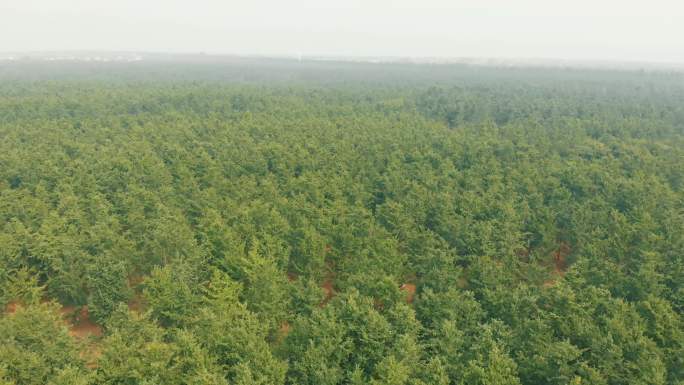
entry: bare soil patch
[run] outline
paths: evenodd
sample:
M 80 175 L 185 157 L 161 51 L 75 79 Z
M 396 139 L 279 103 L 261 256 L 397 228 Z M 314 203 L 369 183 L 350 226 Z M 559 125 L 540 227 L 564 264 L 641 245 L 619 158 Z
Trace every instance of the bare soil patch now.
M 555 285 L 558 279 L 563 277 L 568 268 L 567 261 L 567 257 L 571 252 L 571 247 L 565 242 L 561 242 L 558 248 L 552 253 L 553 259 L 553 267 L 552 278 L 545 281 L 542 286 L 546 289 Z
M 406 292 L 406 302 L 409 304 L 413 303 L 415 295 L 416 289 L 416 285 L 412 283 L 405 283 L 400 286 L 400 289 L 405 292 Z
M 336 293 L 334 287 L 332 276 L 328 276 L 324 281 L 321 286 L 325 293 L 325 297 L 323 300 L 320 305 L 322 307 L 326 305 L 335 295 Z
M 70 334 L 74 337 L 82 339 L 92 336 L 100 337 L 104 334 L 101 326 L 94 323 L 89 317 L 88 306 L 83 306 L 79 308 L 72 306 L 64 306 L 60 309 L 60 313 L 66 321 Z

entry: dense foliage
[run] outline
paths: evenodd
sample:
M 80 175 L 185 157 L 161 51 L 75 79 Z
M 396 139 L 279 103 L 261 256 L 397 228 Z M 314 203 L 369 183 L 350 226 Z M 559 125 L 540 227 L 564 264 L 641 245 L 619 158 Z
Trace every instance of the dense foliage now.
M 0 287 L 0 384 L 372 384 L 376 385 L 463 384 L 684 384 L 684 76 L 678 74 L 442 66 L 294 63 L 267 62 L 260 67 L 231 64 L 159 64 L 161 73 L 154 74 L 154 64 L 57 68 L 28 63 L 24 73 L 16 63 L 0 69 Z M 88 320 L 94 332 L 82 335 L 75 327 Z

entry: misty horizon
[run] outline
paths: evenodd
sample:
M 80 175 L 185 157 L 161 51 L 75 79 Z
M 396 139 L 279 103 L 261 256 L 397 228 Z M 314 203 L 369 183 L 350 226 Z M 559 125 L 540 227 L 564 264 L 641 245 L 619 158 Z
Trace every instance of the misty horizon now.
M 441 65 L 460 64 L 482 66 L 572 68 L 618 69 L 633 70 L 643 69 L 684 71 L 684 61 L 628 60 L 592 59 L 573 59 L 553 57 L 501 57 L 413 56 L 389 56 L 314 54 L 275 54 L 264 53 L 260 54 L 194 51 L 120 51 L 110 50 L 80 49 L 76 50 L 12 51 L 0 52 L 0 62 L 30 60 L 48 61 L 123 62 L 152 61 L 175 61 L 187 59 L 210 62 L 214 61 L 248 59 L 275 60 L 347 62 L 353 63 L 398 64 L 424 64 Z
M 282 3 L 265 0 L 246 2 L 203 0 L 192 2 L 150 0 L 142 2 L 127 0 L 116 2 L 72 0 L 8 0 L 0 3 L 0 52 L 77 52 L 81 51 L 192 54 L 286 57 L 413 58 L 473 58 L 629 62 L 684 63 L 684 24 L 679 22 L 684 16 L 684 6 L 672 0 L 655 0 L 648 3 L 607 0 L 599 3 L 583 0 L 565 4 L 555 4 L 538 0 L 523 0 L 514 4 L 498 0 L 449 2 L 444 0 L 408 1 L 331 1 L 324 4 L 310 0 L 298 0 Z

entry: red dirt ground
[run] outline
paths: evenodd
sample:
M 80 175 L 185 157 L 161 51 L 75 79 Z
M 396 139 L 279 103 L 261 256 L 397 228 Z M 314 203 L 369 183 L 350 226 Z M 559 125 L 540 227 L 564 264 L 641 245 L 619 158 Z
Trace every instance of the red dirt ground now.
M 414 298 L 416 290 L 416 285 L 412 283 L 405 283 L 400 286 L 401 290 L 406 292 L 406 302 L 409 304 L 413 303 Z
M 84 306 L 79 309 L 74 306 L 63 306 L 58 310 L 64 320 L 71 336 L 83 339 L 91 335 L 94 336 L 102 336 L 103 332 L 101 327 L 90 320 L 87 306 Z M 22 306 L 19 302 L 13 301 L 8 304 L 5 310 L 5 314 L 13 314 Z
M 335 292 L 332 277 L 327 277 L 321 286 L 325 293 L 325 297 L 323 301 L 321 302 L 320 306 L 322 307 L 326 305 L 335 295 Z
M 97 367 L 97 361 L 101 354 L 101 347 L 96 343 L 92 341 L 88 341 L 89 337 L 101 337 L 103 334 L 102 326 L 96 324 L 89 318 L 89 314 L 87 306 L 79 308 L 72 306 L 64 306 L 59 310 L 69 329 L 69 334 L 78 341 L 87 342 L 83 347 L 80 353 L 81 358 L 86 362 L 86 366 L 92 369 Z
M 290 333 L 291 328 L 290 324 L 286 321 L 285 321 L 281 324 L 280 331 L 281 333 L 286 335 Z
M 19 303 L 15 302 L 11 302 L 9 303 L 8 303 L 5 309 L 5 313 L 8 314 L 14 314 L 21 305 Z
M 334 270 L 335 272 L 335 267 L 333 262 L 326 262 L 327 268 L 327 273 L 323 282 L 320 287 L 324 290 L 325 294 L 325 298 L 323 300 L 319 305 L 319 307 L 325 306 L 336 294 L 334 286 L 335 275 Z M 326 245 L 326 250 L 328 247 Z
M 79 309 L 74 306 L 64 306 L 59 310 L 65 320 L 69 329 L 71 336 L 83 339 L 89 336 L 102 336 L 103 332 L 101 327 L 90 320 L 87 306 L 84 306 Z
M 567 256 L 570 254 L 571 250 L 570 246 L 565 242 L 561 242 L 557 250 L 552 253 L 553 257 L 553 278 L 548 280 L 543 283 L 543 287 L 548 288 L 554 286 L 558 278 L 562 277 L 565 273 L 567 269 Z
M 87 367 L 94 368 L 97 366 L 97 360 L 101 354 L 101 349 L 96 343 L 87 340 L 90 337 L 101 337 L 103 333 L 102 327 L 96 324 L 90 320 L 87 305 L 80 308 L 73 306 L 61 306 L 59 312 L 69 332 L 70 336 L 79 342 L 86 342 L 80 352 L 80 356 L 86 363 Z M 5 313 L 9 315 L 16 313 L 17 310 L 23 306 L 19 302 L 13 301 L 6 306 Z
M 131 300 L 127 304 L 130 311 L 133 311 L 140 314 L 144 312 L 146 308 L 146 304 L 142 296 L 142 294 L 138 293 L 136 293 Z
M 280 343 L 287 337 L 291 330 L 291 326 L 288 321 L 283 321 L 281 324 L 277 334 L 276 341 L 276 343 Z
M 554 259 L 554 270 L 559 274 L 564 274 L 567 269 L 567 265 L 566 260 L 567 256 L 570 254 L 571 250 L 570 246 L 566 242 L 561 242 L 558 249 L 553 253 Z

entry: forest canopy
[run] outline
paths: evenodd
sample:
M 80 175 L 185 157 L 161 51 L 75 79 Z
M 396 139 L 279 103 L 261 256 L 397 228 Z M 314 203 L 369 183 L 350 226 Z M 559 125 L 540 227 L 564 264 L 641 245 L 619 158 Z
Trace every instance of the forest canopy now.
M 0 62 L 0 384 L 186 384 L 333 385 L 684 384 L 684 74 L 659 72 L 556 69 L 238 59 L 222 62 L 58 63 Z

